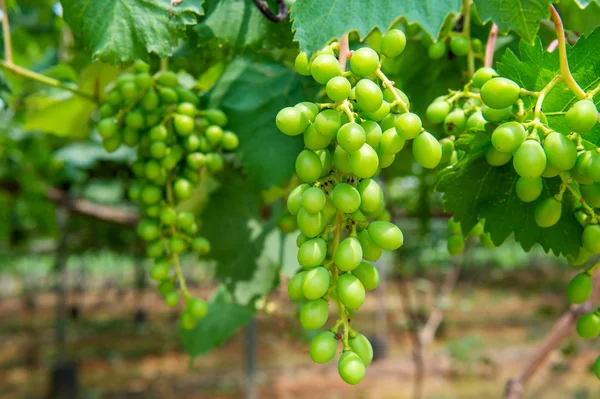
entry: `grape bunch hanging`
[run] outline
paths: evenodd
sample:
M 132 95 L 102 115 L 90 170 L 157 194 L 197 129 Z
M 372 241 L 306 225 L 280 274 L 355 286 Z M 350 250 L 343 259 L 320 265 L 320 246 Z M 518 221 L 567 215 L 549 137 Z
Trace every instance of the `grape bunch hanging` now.
M 296 71 L 325 85 L 326 103 L 305 102 L 281 110 L 275 119 L 280 131 L 289 136 L 303 135 L 305 148 L 296 158 L 295 171 L 302 183 L 292 189 L 287 199 L 287 209 L 296 219 L 300 234 L 297 239 L 299 264 L 303 268 L 289 281 L 288 292 L 291 300 L 303 302 L 299 316 L 301 325 L 310 331 L 324 328 L 329 318 L 329 303 L 335 304 L 340 316 L 330 329 L 319 333 L 310 343 L 310 357 L 317 363 L 327 363 L 335 356 L 340 340 L 343 352 L 338 362 L 338 372 L 345 382 L 355 385 L 361 381 L 373 357 L 373 350 L 367 338 L 351 327 L 352 314 L 364 304 L 366 291 L 378 287 L 380 277 L 377 268 L 370 263 L 379 260 L 383 250 L 395 251 L 403 244 L 403 233 L 392 223 L 386 210 L 383 190 L 375 178 L 381 169 L 390 166 L 408 140 L 412 140 L 412 151 L 417 162 L 426 168 L 436 168 L 442 157 L 442 147 L 435 137 L 423 129 L 421 119 L 409 110 L 408 98 L 381 72 L 381 63 L 386 58 L 399 56 L 405 48 L 406 39 L 403 31 L 391 30 L 381 39 L 381 55 L 369 47 L 363 47 L 349 54 L 351 71 L 344 72 L 345 65 L 339 65 L 340 45 L 335 43 L 318 52 L 310 59 L 302 52 L 295 61 Z
M 178 210 L 178 204 L 190 198 L 203 173 L 216 173 L 223 169 L 224 163 L 222 151 L 234 151 L 238 145 L 238 137 L 232 132 L 222 129 L 227 123 L 227 116 L 218 109 L 198 109 L 199 99 L 197 95 L 179 84 L 177 75 L 170 71 L 163 71 L 152 77 L 149 65 L 138 59 L 130 71 L 123 72 L 118 78 L 99 109 L 100 120 L 96 128 L 108 153 L 115 151 L 123 144 L 136 148 L 137 159 L 130 166 L 136 178 L 129 190 L 129 198 L 140 205 L 143 216 L 138 225 L 138 234 L 147 243 L 146 254 L 154 262 L 149 275 L 158 282 L 158 290 L 169 307 L 177 306 L 183 294 L 186 306 L 181 316 L 182 328 L 190 329 L 207 313 L 207 305 L 204 300 L 194 297 L 187 291 L 178 256 L 190 250 L 202 256 L 210 252 L 210 241 L 198 234 L 199 227 L 195 215 L 191 212 Z

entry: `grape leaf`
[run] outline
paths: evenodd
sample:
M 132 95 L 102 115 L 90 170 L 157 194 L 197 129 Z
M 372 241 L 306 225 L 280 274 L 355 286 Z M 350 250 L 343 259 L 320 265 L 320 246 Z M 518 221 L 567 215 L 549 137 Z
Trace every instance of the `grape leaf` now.
M 519 50 L 521 60 L 509 49 L 497 66 L 498 72 L 502 75 L 512 79 L 526 89 L 538 91 L 559 73 L 559 60 L 557 51 L 550 53 L 544 51 L 541 43 L 538 39 L 533 47 L 521 42 Z M 572 75 L 582 88 L 587 91 L 597 87 L 600 82 L 596 67 L 600 64 L 600 28 L 596 30 L 586 37 L 581 37 L 574 47 L 567 47 L 567 54 Z M 577 98 L 562 81 L 544 98 L 543 111 L 547 116 L 550 127 L 566 135 L 569 131 L 564 115 Z M 583 139 L 600 147 L 600 125 L 597 124 L 591 131 L 583 135 Z M 533 107 L 533 97 L 524 97 L 525 106 Z M 596 96 L 595 101 L 598 107 L 600 104 L 600 96 Z
M 541 20 L 547 18 L 549 11 L 548 6 L 553 0 L 514 0 L 510 1 L 502 0 L 474 0 L 477 10 L 482 21 L 486 22 L 490 19 L 497 24 L 500 31 L 507 34 L 512 29 L 530 44 L 534 42 Z
M 163 58 L 170 56 L 179 39 L 184 37 L 187 26 L 196 24 L 199 16 L 203 15 L 202 0 L 187 0 L 180 4 L 172 7 L 172 17 L 170 11 L 171 6 L 169 0 L 61 0 L 65 19 L 73 31 L 92 52 L 92 57 L 113 64 L 121 64 L 128 63 L 138 58 L 147 59 L 149 53 L 154 53 Z
M 296 2 L 291 10 L 292 27 L 295 32 L 294 37 L 300 44 L 300 49 L 310 54 L 316 52 L 330 41 L 356 29 L 362 39 L 376 26 L 384 31 L 402 16 L 410 21 L 419 23 L 431 36 L 437 37 L 446 17 L 451 13 L 456 13 L 460 11 L 460 0 L 422 0 L 386 1 L 379 2 L 375 7 L 370 0 L 306 0 Z
M 243 56 L 233 60 L 228 66 L 210 94 L 209 103 L 210 107 L 217 107 L 226 112 L 229 118 L 228 127 L 240 136 L 240 146 L 238 151 L 241 161 L 249 175 L 263 188 L 267 189 L 274 185 L 281 185 L 290 178 L 294 170 L 294 160 L 303 147 L 302 137 L 288 137 L 279 132 L 275 124 L 275 118 L 280 109 L 286 106 L 291 106 L 302 101 L 309 101 L 314 97 L 316 85 L 312 79 L 302 77 L 289 67 L 265 57 L 249 57 Z
M 249 47 L 290 47 L 292 41 L 291 26 L 289 20 L 285 20 L 279 23 L 275 23 L 265 18 L 259 10 L 252 2 L 244 0 L 206 0 L 204 5 L 207 15 L 195 28 L 199 36 L 199 42 L 203 43 L 213 39 L 219 44 L 227 44 L 237 51 Z
M 572 197 L 565 193 L 563 200 L 563 210 L 561 218 L 557 224 L 549 228 L 539 228 L 534 219 L 534 209 L 539 202 L 558 193 L 561 178 L 544 179 L 544 190 L 540 198 L 531 203 L 524 203 L 516 197 L 515 187 L 518 176 L 510 163 L 501 167 L 491 167 L 484 158 L 485 150 L 491 146 L 490 131 L 487 132 L 479 132 L 468 138 L 457 141 L 457 148 L 468 150 L 468 155 L 452 167 L 441 172 L 436 191 L 443 193 L 443 202 L 445 210 L 454 212 L 454 219 L 460 223 L 465 235 L 473 228 L 479 219 L 485 219 L 485 231 L 489 232 L 494 243 L 500 246 L 513 232 L 516 241 L 520 243 L 524 250 L 528 251 L 538 242 L 546 252 L 552 251 L 556 255 L 576 255 L 581 247 L 581 236 L 583 229 L 576 219 L 572 211 L 574 205 Z
M 199 320 L 195 328 L 191 330 L 181 330 L 185 350 L 193 357 L 206 353 L 219 346 L 231 337 L 237 330 L 250 322 L 254 313 L 254 308 L 237 304 L 233 302 L 225 287 L 221 286 L 210 300 L 207 314 L 203 319 Z

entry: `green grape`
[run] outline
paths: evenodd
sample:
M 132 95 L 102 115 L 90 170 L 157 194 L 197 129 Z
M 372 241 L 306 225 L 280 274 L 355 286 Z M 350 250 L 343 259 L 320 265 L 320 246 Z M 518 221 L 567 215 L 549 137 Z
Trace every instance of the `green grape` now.
M 120 147 L 121 143 L 121 135 L 117 134 L 105 140 L 102 143 L 102 144 L 105 150 L 109 153 L 111 153 L 115 151 Z
M 177 212 L 171 207 L 163 207 L 160 212 L 159 216 L 161 223 L 167 226 L 171 226 L 175 224 L 177 220 Z
M 167 150 L 167 147 L 165 143 L 160 141 L 156 141 L 151 144 L 150 149 L 150 153 L 153 158 L 159 159 L 163 158 L 166 154 Z
M 491 235 L 488 233 L 484 233 L 480 238 L 480 240 L 481 244 L 490 249 L 496 248 L 496 246 L 492 239 L 491 240 Z
M 300 134 L 304 132 L 307 128 L 309 124 L 309 121 L 305 114 L 300 110 L 296 108 L 292 107 L 286 107 L 279 111 L 276 117 L 276 124 L 279 130 L 283 133 L 289 136 L 295 136 Z
M 460 222 L 455 221 L 453 217 L 448 220 L 448 228 L 451 235 L 461 235 L 462 237 L 462 228 Z
M 370 261 L 377 261 L 381 257 L 382 253 L 382 248 L 378 246 L 371 238 L 366 228 L 365 230 L 359 231 L 358 236 L 359 242 L 363 251 L 363 259 Z
M 171 292 L 166 295 L 165 295 L 164 299 L 167 306 L 171 307 L 175 307 L 179 302 L 179 294 L 176 292 Z
M 324 262 L 327 252 L 327 246 L 325 240 L 318 238 L 312 239 L 307 239 L 299 248 L 297 256 L 298 261 L 301 266 L 307 268 L 312 268 L 320 265 Z
M 596 224 L 592 225 L 589 225 L 584 229 L 582 237 L 582 241 L 583 247 L 587 251 L 593 255 L 600 254 L 600 225 Z
M 485 153 L 486 160 L 489 165 L 498 167 L 507 164 L 512 158 L 512 153 L 505 153 L 497 151 L 495 148 L 491 147 Z
M 296 160 L 295 167 L 296 173 L 301 180 L 307 183 L 312 184 L 321 177 L 322 171 L 322 167 L 320 159 L 317 154 L 313 151 L 309 150 L 303 150 L 298 156 Z
M 399 136 L 406 140 L 413 139 L 419 135 L 422 130 L 422 122 L 418 115 L 411 113 L 406 113 L 399 116 L 395 124 L 395 129 Z
M 143 96 L 140 103 L 143 110 L 147 111 L 151 111 L 155 110 L 159 106 L 160 100 L 159 96 L 156 91 L 152 90 L 150 90 Z
M 371 213 L 376 211 L 382 207 L 384 200 L 383 192 L 380 186 L 376 181 L 372 179 L 367 178 L 362 180 L 357 187 L 357 189 L 360 195 L 360 210 L 364 212 Z
M 441 160 L 442 152 L 440 144 L 434 136 L 427 132 L 423 132 L 414 139 L 412 148 L 415 161 L 425 168 L 432 169 L 438 166 Z
M 363 362 L 359 355 L 351 351 L 345 351 L 340 358 L 338 362 L 338 372 L 343 380 L 347 383 L 351 385 L 355 385 L 359 383 L 364 378 L 366 370 Z
M 321 162 L 322 168 L 322 172 L 321 177 L 325 176 L 329 174 L 332 168 L 333 164 L 333 157 L 330 150 L 326 148 L 325 149 L 317 151 L 316 152 Z
M 158 90 L 159 96 L 161 100 L 162 103 L 167 104 L 176 104 L 178 101 L 178 95 L 176 91 L 171 88 L 165 87 L 159 87 Z
M 372 81 L 368 79 L 362 79 L 355 85 L 355 90 L 356 100 L 360 108 L 368 112 L 373 112 L 378 110 L 381 106 L 383 102 L 383 94 L 381 90 L 377 84 Z
M 379 57 L 376 51 L 368 47 L 364 47 L 354 51 L 350 60 L 351 69 L 354 74 L 361 77 L 371 76 L 375 73 L 379 66 Z
M 567 259 L 569 263 L 570 264 L 574 266 L 580 266 L 584 264 L 590 259 L 591 255 L 585 248 L 580 248 L 578 253 L 576 257 L 571 256 L 573 255 L 569 255 L 568 254 Z
M 111 118 L 106 118 L 99 121 L 97 128 L 99 134 L 103 139 L 107 139 L 113 137 L 117 132 L 117 123 L 115 119 Z
M 593 184 L 581 186 L 581 193 L 583 197 L 587 204 L 594 208 L 600 208 L 600 183 L 593 183 Z
M 482 115 L 485 120 L 491 122 L 499 123 L 508 120 L 510 117 L 512 112 L 510 107 L 505 108 L 501 109 L 495 109 L 484 105 L 481 109 Z
M 361 125 L 352 122 L 344 124 L 337 133 L 337 140 L 339 145 L 347 152 L 351 152 L 356 151 L 361 148 L 366 141 L 366 134 L 364 130 Z
M 176 222 L 178 227 L 184 230 L 188 229 L 188 228 L 194 224 L 195 224 L 195 218 L 192 212 L 187 211 L 183 211 L 178 213 Z
M 106 103 L 99 108 L 99 112 L 100 118 L 107 118 L 115 115 L 116 111 L 110 104 Z
M 353 352 L 357 354 L 361 359 L 363 361 L 364 365 L 368 367 L 371 363 L 373 359 L 373 349 L 371 344 L 367 338 L 363 334 L 358 333 L 354 338 L 349 339 L 349 344 Z
M 408 98 L 405 93 L 396 87 L 391 86 L 393 87 L 388 87 L 383 90 L 383 94 L 384 100 L 388 102 L 388 103 L 392 103 L 396 101 L 396 96 L 398 96 L 405 104 L 406 102 L 407 107 L 409 106 L 410 102 Z
M 363 256 L 362 248 L 359 241 L 355 238 L 349 237 L 341 241 L 336 250 L 334 257 L 335 263 L 340 270 L 345 271 L 351 271 L 359 265 Z
M 158 203 L 162 199 L 163 195 L 162 189 L 155 185 L 147 184 L 142 188 L 141 195 L 141 200 L 143 204 L 150 205 Z
M 496 109 L 503 109 L 512 106 L 519 99 L 520 91 L 520 86 L 511 80 L 501 77 L 497 77 L 489 80 L 481 87 L 481 99 L 487 106 Z
M 478 222 L 472 229 L 469 233 L 470 236 L 473 237 L 481 237 L 484 233 L 484 224 L 483 220 L 479 220 Z
M 194 329 L 197 323 L 197 321 L 193 316 L 192 314 L 186 311 L 183 311 L 181 315 L 181 319 L 180 324 L 181 322 L 181 327 L 186 330 L 190 330 Z
M 334 110 L 329 109 L 321 112 L 316 116 L 314 124 L 315 128 L 319 134 L 329 137 L 334 138 L 341 126 L 341 119 L 339 114 Z
M 591 158 L 588 165 L 587 172 L 588 176 L 595 182 L 600 182 L 600 153 L 596 151 L 592 151 L 591 154 Z
M 222 170 L 224 165 L 224 161 L 222 157 L 217 153 L 210 153 L 206 154 L 206 164 L 209 171 L 214 173 Z
M 325 54 L 321 54 L 314 59 L 311 64 L 310 68 L 312 77 L 319 83 L 325 84 L 332 78 L 340 75 L 341 71 L 339 62 L 333 55 Z
M 383 154 L 392 155 L 399 153 L 405 145 L 406 140 L 398 134 L 396 128 L 390 128 L 384 131 L 380 139 L 379 145 L 379 149 Z
M 380 47 L 380 52 L 388 58 L 392 58 L 397 56 L 401 54 L 404 50 L 406 46 L 406 38 L 405 34 L 401 30 L 395 29 L 391 29 L 381 38 Z
M 302 52 L 300 53 L 299 53 L 295 60 L 295 68 L 297 72 L 301 75 L 306 76 L 310 76 L 311 74 L 311 65 L 308 59 L 308 57 L 306 53 Z
M 149 242 L 158 239 L 160 235 L 160 230 L 157 222 L 153 219 L 142 219 L 138 225 L 137 230 L 138 235 L 145 241 Z
M 144 208 L 144 212 L 149 216 L 154 218 L 158 218 L 159 216 L 161 207 L 158 205 L 151 205 L 153 206 L 148 206 Z
M 348 174 L 351 173 L 351 170 L 349 162 L 349 155 L 341 146 L 337 146 L 334 152 L 333 157 L 333 162 L 339 171 L 340 171 L 344 174 Z
M 187 166 L 194 170 L 198 170 L 206 164 L 206 155 L 200 152 L 194 152 L 189 154 L 186 158 L 186 162 Z
M 302 308 L 299 315 L 300 322 L 304 329 L 309 330 L 315 330 L 319 329 L 327 322 L 328 316 L 329 311 L 327 302 L 321 298 L 307 302 Z
M 177 74 L 171 71 L 163 71 L 156 79 L 157 83 L 163 86 L 171 88 L 175 88 L 178 84 L 178 79 Z
M 440 141 L 442 152 L 442 156 L 440 162 L 442 164 L 449 162 L 451 160 L 452 156 L 455 152 L 454 151 L 454 142 L 452 139 L 448 138 L 444 138 L 440 140 Z
M 391 128 L 395 128 L 395 124 L 399 115 L 391 113 L 380 122 L 380 127 L 382 131 L 385 131 Z
M 316 363 L 323 364 L 328 362 L 333 359 L 336 353 L 337 347 L 337 341 L 333 332 L 329 331 L 323 331 L 318 334 L 312 339 L 309 352 L 312 360 Z
M 534 211 L 534 216 L 536 223 L 539 227 L 546 228 L 550 227 L 556 224 L 560 219 L 562 212 L 562 203 L 554 198 L 550 197 L 538 203 Z
M 562 171 L 571 170 L 575 165 L 577 158 L 577 152 L 575 144 L 569 139 L 561 133 L 553 132 L 546 136 L 543 145 L 547 158 L 549 164 Z
M 159 284 L 158 289 L 159 293 L 164 297 L 165 296 L 169 293 L 175 290 L 175 286 L 172 280 L 164 280 Z
M 378 269 L 374 266 L 370 264 L 365 262 L 361 262 L 351 273 L 358 278 L 366 290 L 374 290 L 379 286 L 380 282 L 380 275 Z M 362 246 L 362 240 L 361 243 Z
M 200 319 L 206 316 L 208 309 L 208 304 L 204 300 L 197 298 L 192 298 L 187 301 L 187 311 L 196 319 Z
M 380 121 L 384 119 L 390 112 L 390 104 L 386 101 L 384 100 L 381 104 L 381 106 L 376 111 L 372 112 L 368 112 L 363 110 L 363 114 L 362 116 L 367 119 L 375 121 Z
M 159 162 L 155 160 L 150 160 L 146 163 L 145 168 L 145 175 L 147 179 L 154 181 L 160 179 L 164 172 Z
M 582 134 L 589 132 L 596 124 L 598 116 L 598 112 L 594 103 L 591 100 L 585 99 L 576 102 L 567 112 L 565 116 L 570 129 L 572 131 Z
M 312 214 L 301 208 L 297 215 L 297 219 L 298 227 L 301 233 L 310 238 L 313 238 L 321 234 L 325 226 L 325 220 L 323 212 L 315 213 Z
M 302 285 L 302 291 L 305 297 L 310 300 L 318 299 L 327 293 L 330 285 L 330 276 L 329 272 L 325 267 L 319 266 L 308 271 L 303 280 Z
M 135 101 L 138 97 L 139 93 L 137 88 L 134 82 L 125 82 L 121 87 L 121 94 L 125 103 L 131 103 Z
M 584 272 L 576 275 L 569 283 L 566 288 L 567 296 L 568 300 L 573 304 L 582 304 L 590 298 L 592 292 L 593 286 L 591 276 Z
M 578 156 L 575 165 L 571 171 L 571 175 L 577 182 L 583 185 L 595 183 L 590 175 L 589 171 L 592 160 L 592 151 L 582 151 Z
M 502 124 L 493 131 L 491 139 L 493 145 L 497 151 L 501 152 L 512 153 L 527 139 L 527 133 L 523 125 L 518 122 L 511 121 Z
M 287 201 L 287 208 L 289 212 L 293 215 L 297 215 L 302 206 L 302 200 L 303 194 L 310 186 L 307 184 L 301 184 L 292 190 L 288 196 Z
M 129 147 L 133 147 L 137 145 L 139 141 L 139 136 L 138 131 L 127 128 L 123 130 L 123 143 Z
M 337 282 L 337 294 L 339 299 L 346 308 L 352 310 L 356 310 L 360 308 L 364 302 L 366 296 L 365 289 L 359 279 L 350 273 L 339 275 Z
M 288 283 L 288 295 L 291 300 L 295 301 L 299 301 L 305 299 L 302 287 L 304 279 L 307 273 L 306 271 L 301 271 L 293 276 Z
M 142 91 L 151 88 L 154 82 L 152 76 L 148 73 L 138 73 L 135 77 L 135 82 L 136 86 L 142 90 Z
M 122 101 L 122 97 L 119 91 L 115 89 L 116 90 L 113 90 L 107 95 L 106 100 L 107 103 L 114 107 L 118 107 L 121 103 Z
M 576 329 L 579 336 L 586 339 L 593 339 L 597 337 L 600 333 L 600 317 L 594 313 L 588 313 L 579 318 L 577 322 Z
M 374 221 L 369 224 L 368 231 L 370 237 L 376 245 L 386 250 L 392 251 L 400 248 L 403 244 L 403 235 L 400 229 L 392 223 L 381 221 Z
M 151 269 L 150 274 L 151 278 L 157 281 L 161 281 L 165 280 L 168 276 L 170 272 L 170 265 L 165 261 L 160 261 L 158 259 Z
M 526 140 L 516 151 L 513 158 L 513 165 L 516 171 L 521 177 L 532 178 L 541 176 L 545 169 L 547 162 L 546 155 L 543 148 L 540 143 L 534 140 Z
M 296 218 L 292 215 L 288 214 L 284 214 L 279 218 L 278 223 L 278 227 L 282 232 L 287 233 L 291 233 L 297 230 L 297 223 Z
M 379 167 L 379 158 L 377 153 L 369 144 L 365 144 L 358 150 L 348 154 L 348 159 L 351 170 L 353 174 L 360 178 L 369 178 L 376 174 Z
M 486 121 L 481 112 L 482 111 L 477 111 L 471 115 L 467 120 L 466 126 L 467 130 L 471 131 L 474 130 L 485 130 L 485 127 Z
M 447 247 L 448 252 L 451 256 L 455 256 L 463 252 L 465 247 L 465 242 L 463 237 L 458 235 L 452 235 L 448 238 Z
M 316 213 L 321 211 L 324 209 L 326 202 L 326 197 L 324 193 L 320 188 L 314 187 L 309 187 L 302 195 L 302 207 L 311 213 Z
M 441 42 L 436 42 L 432 44 L 428 47 L 428 55 L 430 59 L 436 60 L 440 59 L 445 55 L 446 51 L 446 47 L 445 43 L 440 41 Z
M 316 117 L 319 113 L 319 109 L 317 104 L 310 102 L 302 102 L 297 104 L 293 107 L 301 111 L 306 116 L 308 120 L 312 123 L 314 122 Z
M 343 213 L 349 214 L 359 209 L 361 203 L 361 199 L 360 194 L 356 188 L 349 184 L 345 183 L 339 183 L 335 185 L 335 186 L 331 194 L 331 198 L 335 206 Z
M 482 53 L 483 51 L 483 44 L 481 40 L 477 38 L 473 38 L 475 39 L 472 39 L 472 46 L 475 53 Z
M 466 55 L 469 51 L 470 45 L 469 39 L 468 39 L 463 36 L 452 36 L 450 42 L 450 48 L 453 53 L 458 56 L 462 56 Z
M 296 240 L 296 244 L 298 248 L 305 242 L 309 239 L 301 233 L 297 236 Z
M 380 168 L 386 168 L 392 165 L 395 159 L 396 154 L 388 154 L 378 153 L 380 165 Z
M 187 249 L 187 243 L 182 238 L 176 237 L 171 237 L 168 244 L 169 250 L 171 253 L 178 254 L 185 252 Z
M 222 111 L 218 109 L 207 109 L 202 112 L 202 114 L 210 123 L 219 127 L 222 127 L 226 125 L 228 121 L 227 115 Z M 183 104 L 178 105 L 178 112 L 187 114 L 193 116 L 197 113 L 196 107 L 190 107 L 189 104 L 186 108 L 186 112 L 179 111 L 179 109 Z
M 465 131 L 466 125 L 466 119 L 464 111 L 462 109 L 456 108 L 448 114 L 444 120 L 443 126 L 446 133 L 450 135 L 456 135 L 460 134 Z
M 192 250 L 200 255 L 206 255 L 210 252 L 211 248 L 210 242 L 205 238 L 203 237 L 197 237 L 192 240 L 192 241 L 190 245 Z
M 526 202 L 532 202 L 539 198 L 543 190 L 543 180 L 540 176 L 532 178 L 520 177 L 517 181 L 515 189 L 517 196 L 521 201 Z
M 234 133 L 229 131 L 224 131 L 222 141 L 222 146 L 224 150 L 229 151 L 233 151 L 237 149 L 239 145 L 239 140 L 238 136 Z
M 428 106 L 426 112 L 426 116 L 432 123 L 437 124 L 444 122 L 444 121 L 450 112 L 450 104 L 444 100 L 436 100 Z
M 165 141 L 168 135 L 168 131 L 165 127 L 161 125 L 157 125 L 152 128 L 149 133 L 150 140 L 155 141 Z
M 223 131 L 221 127 L 214 125 L 212 125 L 207 128 L 205 132 L 205 136 L 208 142 L 214 147 L 218 145 L 221 141 L 223 136 Z
M 329 136 L 325 136 L 321 135 L 317 132 L 314 124 L 311 124 L 306 130 L 303 137 L 305 146 L 309 149 L 315 151 L 321 150 L 327 147 L 331 142 L 333 138 Z
M 156 240 L 147 244 L 146 251 L 146 255 L 151 258 L 156 258 L 164 255 L 164 249 L 163 244 L 161 240 Z
M 176 114 L 173 119 L 173 125 L 175 130 L 178 134 L 182 136 L 186 136 L 192 133 L 194 129 L 194 119 L 188 115 Z
M 375 219 L 376 221 L 387 222 L 391 222 L 391 214 L 388 210 L 384 209 L 382 209 L 381 213 L 378 214 Z
M 193 187 L 191 183 L 187 180 L 183 178 L 180 178 L 175 181 L 175 183 L 173 187 L 175 196 L 178 200 L 185 200 L 191 197 L 193 191 Z
M 370 145 L 370 146 L 374 148 L 378 148 L 381 139 L 382 133 L 381 128 L 379 124 L 371 120 L 367 120 L 361 124 L 361 125 L 364 130 L 366 134 L 366 143 Z
M 485 83 L 491 79 L 498 76 L 497 72 L 493 68 L 489 67 L 482 67 L 476 71 L 473 75 L 472 80 L 472 87 L 481 89 Z

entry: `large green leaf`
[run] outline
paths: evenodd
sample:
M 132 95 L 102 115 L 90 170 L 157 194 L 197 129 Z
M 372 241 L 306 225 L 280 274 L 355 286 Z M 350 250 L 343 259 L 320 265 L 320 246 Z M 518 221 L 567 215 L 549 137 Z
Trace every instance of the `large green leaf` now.
M 412 22 L 417 22 L 432 36 L 437 37 L 443 22 L 450 13 L 457 13 L 460 9 L 460 0 L 391 0 L 379 1 L 375 6 L 371 0 L 304 0 L 296 2 L 292 8 L 291 16 L 295 33 L 295 40 L 300 43 L 300 49 L 310 54 L 314 53 L 332 40 L 354 30 L 363 38 L 376 26 L 384 31 L 402 16 Z
M 264 47 L 289 47 L 292 42 L 291 26 L 289 20 L 275 23 L 265 18 L 259 10 L 251 1 L 243 0 L 206 0 L 205 7 L 207 16 L 196 27 L 201 43 L 213 40 L 220 44 L 228 45 L 233 49 L 239 50 L 249 47 L 257 48 Z
M 486 21 L 491 20 L 497 24 L 500 31 L 506 33 L 513 30 L 529 43 L 533 42 L 536 36 L 541 20 L 546 18 L 549 14 L 549 10 L 548 6 L 553 0 L 474 0 L 477 10 L 482 21 Z
M 302 101 L 312 101 L 316 87 L 313 80 L 298 75 L 293 69 L 264 57 L 239 57 L 230 63 L 210 94 L 209 105 L 223 109 L 229 116 L 229 128 L 240 136 L 240 145 L 238 153 L 245 168 L 251 178 L 257 182 L 261 188 L 268 188 L 274 185 L 280 185 L 290 178 L 293 172 L 295 159 L 303 146 L 302 137 L 288 137 L 279 132 L 275 124 L 275 118 L 279 110 L 286 106 L 291 106 Z
M 196 24 L 199 16 L 203 15 L 202 0 L 187 0 L 178 5 L 172 7 L 172 15 L 170 16 L 171 8 L 169 0 L 62 0 L 64 17 L 76 36 L 80 37 L 84 44 L 91 49 L 93 58 L 114 64 L 120 64 L 127 63 L 139 58 L 146 59 L 149 53 L 154 53 L 163 58 L 172 55 L 173 48 L 180 38 L 184 37 L 187 26 Z
M 226 341 L 240 328 L 250 322 L 254 313 L 254 308 L 237 304 L 233 302 L 225 287 L 221 287 L 214 295 L 209 303 L 208 311 L 205 317 L 199 321 L 193 330 L 182 330 L 183 341 L 185 350 L 193 357 L 206 353 L 219 346 Z

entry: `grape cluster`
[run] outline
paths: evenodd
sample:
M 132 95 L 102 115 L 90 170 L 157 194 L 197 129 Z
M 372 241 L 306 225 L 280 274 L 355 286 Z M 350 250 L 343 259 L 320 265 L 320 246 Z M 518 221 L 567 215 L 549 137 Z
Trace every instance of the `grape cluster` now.
M 323 103 L 304 102 L 282 109 L 276 117 L 276 124 L 280 131 L 289 136 L 303 135 L 305 148 L 296 158 L 295 171 L 302 183 L 291 190 L 287 199 L 287 208 L 291 216 L 280 219 L 280 227 L 292 230 L 296 225 L 301 232 L 297 239 L 299 264 L 303 268 L 289 280 L 288 291 L 291 300 L 304 302 L 299 315 L 301 325 L 308 330 L 321 329 L 328 321 L 330 301 L 336 303 L 341 318 L 330 329 L 319 333 L 310 344 L 310 356 L 316 363 L 326 363 L 334 357 L 341 339 L 344 351 L 338 362 L 338 371 L 343 380 L 350 384 L 359 384 L 372 360 L 373 350 L 367 338 L 350 327 L 351 316 L 365 301 L 365 290 L 373 290 L 378 286 L 380 278 L 377 268 L 370 263 L 379 259 L 383 250 L 396 251 L 403 243 L 403 235 L 400 229 L 389 221 L 390 217 L 386 210 L 383 190 L 374 177 L 383 168 L 389 167 L 408 140 L 413 140 L 412 148 L 415 159 L 425 168 L 435 168 L 440 162 L 442 155 L 441 145 L 434 136 L 424 130 L 420 118 L 409 110 L 408 98 L 381 72 L 381 62 L 386 58 L 399 56 L 407 41 L 402 30 L 390 30 L 380 40 L 380 54 L 369 47 L 363 47 L 349 54 L 351 71 L 344 72 L 339 60 L 339 45 L 335 43 L 319 52 L 311 60 L 302 52 L 296 59 L 295 66 L 298 73 L 309 76 L 324 85 L 328 101 Z
M 537 104 L 535 110 L 526 110 L 520 96 L 532 94 L 524 91 L 512 80 L 498 76 L 492 68 L 480 68 L 474 75 L 471 82 L 462 90 L 437 99 L 427 108 L 427 116 L 433 123 L 443 123 L 445 133 L 455 136 L 478 130 L 483 131 L 488 122 L 495 127 L 490 137 L 491 145 L 484 155 L 488 164 L 495 167 L 502 167 L 512 161 L 512 166 L 519 177 L 515 186 L 515 193 L 520 200 L 527 203 L 536 201 L 534 219 L 538 227 L 547 228 L 553 226 L 560 220 L 563 210 L 562 197 L 567 188 L 581 202 L 573 212 L 584 227 L 581 251 L 577 259 L 571 259 L 575 263 L 583 263 L 592 255 L 600 253 L 600 227 L 594 208 L 600 208 L 600 152 L 596 149 L 586 149 L 581 143 L 581 135 L 590 131 L 597 122 L 598 112 L 594 103 L 588 99 L 579 100 L 571 106 L 565 116 L 571 134 L 565 135 L 550 129 L 545 116 Z M 543 179 L 558 177 L 562 180 L 561 190 L 552 197 L 539 200 L 544 188 Z
M 448 48 L 455 55 L 460 57 L 467 55 L 471 46 L 475 53 L 482 53 L 483 49 L 482 41 L 476 38 L 471 39 L 460 32 L 452 32 L 433 43 L 429 44 L 428 49 L 428 55 L 430 59 L 436 60 L 440 59 L 446 55 Z
M 181 290 L 187 305 L 181 316 L 181 326 L 189 330 L 207 313 L 207 303 L 201 299 L 192 297 L 187 290 L 179 262 L 179 255 L 189 250 L 204 256 L 211 250 L 209 241 L 198 234 L 198 226 L 195 215 L 188 211 L 180 211 L 176 208 L 180 202 L 189 199 L 203 172 L 217 173 L 224 167 L 224 160 L 219 151 L 234 151 L 238 145 L 238 137 L 232 132 L 223 130 L 228 118 L 222 111 L 215 109 L 198 110 L 199 100 L 197 95 L 179 84 L 177 75 L 170 71 L 163 71 L 152 77 L 149 65 L 139 60 L 134 63 L 132 70 L 122 73 L 106 96 L 99 110 L 100 119 L 96 128 L 108 153 L 117 150 L 122 144 L 136 148 L 137 159 L 132 163 L 131 168 L 136 179 L 129 188 L 128 194 L 131 200 L 139 203 L 143 216 L 138 225 L 138 234 L 147 244 L 147 256 L 155 261 L 150 272 L 151 277 L 159 283 L 158 289 L 168 306 L 174 307 L 179 303 Z
M 465 240 L 460 223 L 456 222 L 453 218 L 450 218 L 448 224 L 449 237 L 447 243 L 448 253 L 452 256 L 458 255 L 464 251 L 465 247 Z M 479 238 L 482 245 L 489 248 L 495 248 L 495 247 L 489 233 L 484 233 L 484 226 L 485 220 L 481 219 L 471 230 L 469 233 L 469 237 Z

